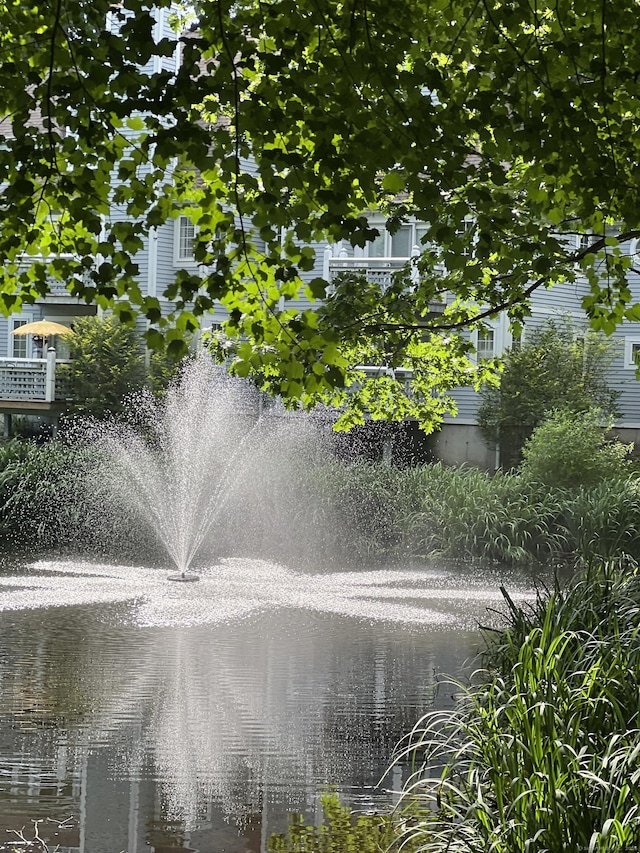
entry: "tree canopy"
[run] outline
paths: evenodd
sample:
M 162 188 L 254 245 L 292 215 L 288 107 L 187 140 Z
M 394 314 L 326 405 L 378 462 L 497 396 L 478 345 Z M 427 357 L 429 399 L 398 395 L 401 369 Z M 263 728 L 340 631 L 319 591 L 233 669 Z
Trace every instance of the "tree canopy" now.
M 640 53 L 637 0 L 542 0 L 232 0 L 199 0 L 195 13 L 160 0 L 150 9 L 147 0 L 56 0 L 48 4 L 4 0 L 0 6 L 0 60 L 4 85 L 3 145 L 0 151 L 0 258 L 2 265 L 0 308 L 7 313 L 46 294 L 51 274 L 66 282 L 73 293 L 112 311 L 125 323 L 142 314 L 149 322 L 147 343 L 180 353 L 184 337 L 217 300 L 230 311 L 225 341 L 216 343 L 239 375 L 255 375 L 263 386 L 291 400 L 344 402 L 345 387 L 356 387 L 345 422 L 357 422 L 365 410 L 377 417 L 415 415 L 427 429 L 452 405 L 447 392 L 459 384 L 476 384 L 491 375 L 491 365 L 468 360 L 469 342 L 459 333 L 504 309 L 516 324 L 526 318 L 535 289 L 570 286 L 581 275 L 590 283 L 582 305 L 594 328 L 610 332 L 622 321 L 640 319 L 626 276 L 633 260 L 622 246 L 640 235 Z M 417 272 L 408 270 L 386 288 L 347 275 L 331 289 L 321 277 L 304 285 L 300 276 L 314 267 L 313 243 L 329 240 L 362 247 L 377 236 L 365 214 L 372 208 L 383 212 L 392 231 L 410 216 L 428 222 Z M 173 317 L 163 316 L 157 296 L 141 293 L 135 260 L 147 233 L 180 215 L 190 215 L 198 230 L 196 251 L 200 273 L 180 269 L 163 295 L 177 305 Z M 172 9 L 176 35 L 160 38 L 153 28 L 160 11 Z M 390 372 L 370 382 L 352 369 L 362 363 L 386 365 Z M 411 399 L 391 371 L 401 366 L 414 369 Z M 302 288 L 316 303 L 311 310 L 289 302 Z M 24 267 L 23 254 L 55 258 Z M 177 73 L 169 62 L 179 42 L 181 63 Z M 575 234 L 586 238 L 576 250 Z

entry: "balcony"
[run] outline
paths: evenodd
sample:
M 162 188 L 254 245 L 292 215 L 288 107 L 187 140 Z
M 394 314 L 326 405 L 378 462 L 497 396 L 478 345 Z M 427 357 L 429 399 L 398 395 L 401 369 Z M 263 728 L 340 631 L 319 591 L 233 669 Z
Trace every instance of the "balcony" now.
M 37 300 L 39 304 L 67 304 L 76 305 L 85 304 L 83 300 L 73 295 L 67 290 L 66 283 L 55 276 L 51 274 L 46 276 L 45 280 L 48 290 L 47 295 Z M 24 273 L 33 261 L 37 260 L 41 261 L 43 258 L 30 258 L 24 257 L 19 268 L 19 273 Z M 86 286 L 90 285 L 89 274 L 87 270 L 83 277 L 83 281 Z
M 384 257 L 350 257 L 343 251 L 338 256 L 334 256 L 330 248 L 326 250 L 323 270 L 325 279 L 330 283 L 329 293 L 331 293 L 333 284 L 337 276 L 344 273 L 363 275 L 367 281 L 378 285 L 383 293 L 392 285 L 394 274 L 410 264 L 409 273 L 412 289 L 418 286 L 420 282 L 420 275 L 417 265 L 412 261 L 419 256 L 419 247 L 414 247 L 412 258 Z M 441 301 L 434 301 L 429 303 L 430 316 L 437 316 L 443 314 L 446 302 L 446 298 Z
M 55 350 L 50 349 L 46 358 L 38 359 L 16 358 L 0 358 L 0 413 L 11 413 L 38 414 L 59 411 L 69 398 L 62 377 L 56 377 L 56 367 L 66 361 L 56 359 Z
M 383 293 L 392 285 L 393 275 L 404 267 L 410 259 L 389 257 L 375 257 L 371 258 L 361 257 L 349 257 L 345 255 L 336 257 L 330 256 L 326 265 L 328 282 L 332 283 L 339 274 L 346 273 L 364 275 L 369 282 L 379 285 Z M 412 269 L 412 282 L 416 277 Z

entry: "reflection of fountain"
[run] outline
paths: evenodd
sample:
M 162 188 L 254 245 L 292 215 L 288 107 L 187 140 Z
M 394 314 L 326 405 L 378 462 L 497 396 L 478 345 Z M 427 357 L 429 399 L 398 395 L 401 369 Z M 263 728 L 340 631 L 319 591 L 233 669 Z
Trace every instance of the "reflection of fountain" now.
M 247 389 L 223 374 L 205 355 L 184 367 L 180 380 L 170 387 L 165 398 L 159 401 L 146 394 L 135 401 L 137 424 L 112 423 L 100 430 L 100 443 L 105 450 L 105 470 L 100 471 L 100 477 L 106 476 L 118 500 L 146 524 L 162 544 L 178 570 L 178 574 L 169 577 L 173 580 L 191 580 L 198 579 L 188 569 L 228 498 L 242 458 L 246 453 L 246 444 L 256 425 L 257 407 Z
M 349 801 L 385 809 L 396 795 L 373 787 L 385 771 L 395 743 L 425 710 L 437 668 L 453 674 L 477 645 L 476 623 L 499 625 L 499 584 L 505 582 L 520 601 L 536 598 L 524 581 L 472 567 L 308 573 L 259 560 L 232 558 L 201 568 L 201 583 L 159 587 L 155 569 L 68 561 L 38 561 L 28 573 L 0 577 L 0 648 L 0 732 L 4 739 L 0 757 L 0 795 L 19 782 L 11 797 L 17 815 L 77 814 L 86 852 L 142 849 L 151 821 L 182 830 L 195 850 L 264 851 L 241 840 L 223 845 L 219 837 L 232 823 L 247 836 L 249 825 L 262 827 L 265 835 L 285 829 L 287 812 L 302 811 L 311 820 L 319 791 L 329 782 Z

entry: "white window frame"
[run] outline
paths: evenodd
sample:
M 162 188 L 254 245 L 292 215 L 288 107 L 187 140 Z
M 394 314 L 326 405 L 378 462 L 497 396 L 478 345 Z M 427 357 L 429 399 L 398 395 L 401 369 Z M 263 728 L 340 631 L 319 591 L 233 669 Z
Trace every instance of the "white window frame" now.
M 174 266 L 197 266 L 193 246 L 197 232 L 197 228 L 188 216 L 178 216 L 174 222 Z M 189 239 L 183 232 L 183 228 L 185 229 L 189 228 L 193 231 L 192 235 Z M 185 248 L 188 239 L 191 243 L 191 251 L 186 253 Z
M 624 368 L 636 370 L 640 364 L 640 337 L 625 337 L 625 347 Z M 634 360 L 634 354 L 637 355 L 638 361 Z
M 477 361 L 487 361 L 495 357 L 496 353 L 496 346 L 497 340 L 496 329 L 492 327 L 487 327 L 483 329 L 475 331 L 475 339 L 474 344 L 476 348 L 476 357 Z M 487 336 L 486 340 L 490 342 L 490 347 L 481 347 L 481 342 L 485 343 L 485 336 Z
M 410 219 L 399 227 L 408 227 L 411 229 L 409 237 L 409 255 L 394 255 L 392 250 L 393 236 L 386 228 L 386 220 L 373 218 L 369 222 L 369 226 L 378 230 L 383 241 L 383 255 L 378 255 L 370 254 L 373 247 L 373 242 L 367 243 L 365 251 L 367 257 L 389 260 L 407 261 L 414 257 L 416 246 L 419 254 L 428 246 L 420 241 L 429 227 L 429 224 L 421 220 Z
M 514 337 L 513 332 L 509 329 L 506 330 L 505 335 L 505 349 L 508 349 L 513 352 L 520 352 L 525 344 L 526 327 L 523 325 L 519 336 Z
M 468 357 L 472 362 L 477 363 L 497 357 L 499 342 L 499 330 L 496 324 L 487 325 L 485 329 L 481 330 L 476 329 L 472 331 L 470 336 L 471 342 L 475 350 L 469 353 Z M 479 350 L 479 343 L 480 331 L 492 334 L 493 338 L 493 343 L 491 355 L 482 354 Z
M 584 233 L 580 234 L 575 234 L 575 241 L 576 251 L 580 252 L 585 249 L 592 245 L 592 244 L 596 238 L 594 234 L 590 233 Z
M 10 350 L 9 357 L 15 359 L 24 358 L 28 358 L 28 356 L 31 340 L 31 335 L 22 335 L 20 336 L 10 335 L 9 348 Z M 12 331 L 28 323 L 29 321 L 25 319 L 20 319 L 14 318 L 12 321 Z M 18 354 L 17 350 L 21 350 L 23 354 Z
M 456 237 L 465 238 L 467 234 L 474 226 L 474 219 L 466 215 L 460 227 L 455 229 Z M 464 248 L 462 253 L 463 257 L 469 257 L 471 254 L 471 247 L 468 248 Z M 475 236 L 473 242 L 475 244 Z

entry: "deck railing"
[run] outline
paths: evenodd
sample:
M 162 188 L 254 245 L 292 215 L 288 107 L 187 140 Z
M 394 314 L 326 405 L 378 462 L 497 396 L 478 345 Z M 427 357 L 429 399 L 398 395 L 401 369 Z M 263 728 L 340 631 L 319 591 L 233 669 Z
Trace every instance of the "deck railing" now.
M 22 358 L 0 358 L 0 401 L 21 402 L 51 402 L 68 399 L 63 377 L 56 375 L 56 367 L 66 360 L 56 360 L 55 350 L 50 349 L 47 354 L 47 358 L 32 359 Z
M 419 254 L 419 247 L 415 247 L 411 258 L 379 257 L 349 257 L 344 252 L 337 256 L 332 255 L 330 249 L 326 250 L 323 273 L 332 290 L 336 277 L 341 274 L 348 273 L 364 276 L 368 281 L 378 285 L 383 293 L 392 285 L 394 275 L 408 266 L 411 288 L 417 287 L 420 282 L 420 272 L 415 261 Z M 441 314 L 444 309 L 446 299 L 442 298 L 429 303 L 429 309 L 434 314 Z
M 67 282 L 58 278 L 52 273 L 45 274 L 45 282 L 48 290 L 46 295 L 41 300 L 45 302 L 50 299 L 53 302 L 63 302 L 80 303 L 80 298 L 71 294 L 67 288 Z M 23 272 L 27 271 L 34 261 L 40 261 L 47 260 L 40 257 L 34 258 L 30 258 L 25 256 L 20 264 L 19 271 Z M 88 269 L 81 276 L 85 286 L 89 286 L 91 282 Z M 71 255 L 61 255 L 60 258 L 71 258 Z
M 405 267 L 408 259 L 391 258 L 362 258 L 338 256 L 329 258 L 328 263 L 329 281 L 333 282 L 340 273 L 350 273 L 364 275 L 368 281 L 379 285 L 384 292 L 391 286 L 394 274 Z

